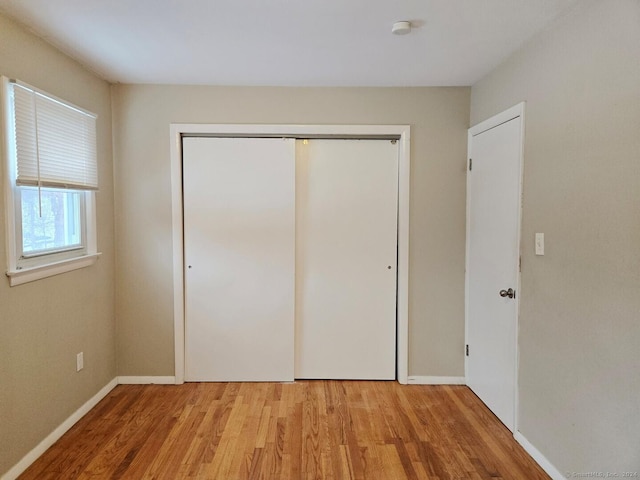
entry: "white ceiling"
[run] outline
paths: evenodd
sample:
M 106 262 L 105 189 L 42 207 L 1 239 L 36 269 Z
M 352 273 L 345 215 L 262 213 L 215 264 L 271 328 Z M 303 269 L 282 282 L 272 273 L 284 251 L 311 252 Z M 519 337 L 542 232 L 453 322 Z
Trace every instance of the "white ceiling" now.
M 472 85 L 519 47 L 524 42 L 574 5 L 579 0 L 0 0 L 0 11 L 17 20 L 109 81 L 127 83 L 302 86 L 450 86 Z M 392 23 L 407 19 L 416 26 L 410 35 L 391 35 Z

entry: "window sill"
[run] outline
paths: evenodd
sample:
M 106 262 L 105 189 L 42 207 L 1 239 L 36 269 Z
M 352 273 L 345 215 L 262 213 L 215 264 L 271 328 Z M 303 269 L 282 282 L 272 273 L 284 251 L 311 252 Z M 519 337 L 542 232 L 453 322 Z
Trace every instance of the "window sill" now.
M 15 286 L 45 278 L 78 269 L 90 266 L 96 263 L 101 253 L 94 253 L 75 258 L 65 260 L 40 266 L 13 271 L 9 271 L 5 274 L 9 277 L 10 286 Z

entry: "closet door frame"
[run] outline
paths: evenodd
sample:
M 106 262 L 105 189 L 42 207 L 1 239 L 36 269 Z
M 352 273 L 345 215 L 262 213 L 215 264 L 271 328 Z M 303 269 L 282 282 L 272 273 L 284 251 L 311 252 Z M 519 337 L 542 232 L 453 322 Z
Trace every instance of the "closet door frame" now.
M 182 168 L 182 138 L 190 136 L 239 137 L 283 137 L 300 139 L 321 138 L 364 139 L 394 139 L 399 142 L 398 175 L 398 254 L 397 281 L 397 381 L 402 384 L 408 384 L 408 337 L 409 223 L 410 153 L 410 127 L 406 125 L 270 125 L 238 124 L 174 124 L 170 125 L 170 141 L 172 204 L 174 327 L 175 377 L 175 384 L 184 384 L 185 362 L 185 301 L 184 278 L 184 242 Z

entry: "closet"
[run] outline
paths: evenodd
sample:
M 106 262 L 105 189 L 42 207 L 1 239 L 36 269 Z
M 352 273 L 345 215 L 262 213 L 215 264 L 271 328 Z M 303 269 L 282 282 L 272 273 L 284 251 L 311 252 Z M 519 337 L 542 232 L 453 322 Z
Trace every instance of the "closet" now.
M 185 283 L 185 381 L 290 381 L 296 378 L 367 379 L 395 379 L 396 370 L 397 201 L 398 197 L 398 144 L 392 140 L 190 137 L 183 138 L 184 277 Z

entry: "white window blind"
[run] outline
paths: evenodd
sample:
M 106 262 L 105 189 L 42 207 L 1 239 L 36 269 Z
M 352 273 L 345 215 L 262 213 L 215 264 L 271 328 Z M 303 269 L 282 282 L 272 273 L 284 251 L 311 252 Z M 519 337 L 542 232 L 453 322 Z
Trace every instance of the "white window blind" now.
M 13 82 L 8 85 L 13 105 L 16 154 L 16 184 L 20 186 L 33 186 L 63 188 L 81 190 L 98 190 L 96 150 L 96 116 L 83 110 L 42 93 L 24 84 Z

